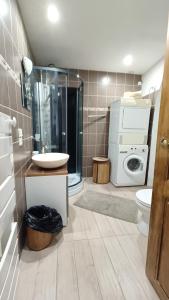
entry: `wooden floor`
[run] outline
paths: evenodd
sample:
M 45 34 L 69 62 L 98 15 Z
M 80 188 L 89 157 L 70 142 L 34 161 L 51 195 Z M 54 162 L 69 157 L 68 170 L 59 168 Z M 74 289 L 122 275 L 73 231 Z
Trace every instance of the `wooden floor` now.
M 144 236 L 140 235 L 135 224 L 130 223 L 92 212 L 77 207 L 72 204 L 76 199 L 75 197 L 70 200 L 70 218 L 69 225 L 64 229 L 62 234 L 55 243 L 48 248 L 39 252 L 35 252 L 24 249 L 22 253 L 20 265 L 20 273 L 15 298 L 15 300 L 96 300 L 102 299 L 107 300 L 155 300 L 159 299 L 154 291 L 145 274 L 145 264 L 147 240 Z M 94 185 L 90 179 L 85 180 L 85 189 L 99 191 L 105 193 L 113 194 L 133 200 L 135 199 L 136 188 L 114 188 L 111 184 L 105 185 Z

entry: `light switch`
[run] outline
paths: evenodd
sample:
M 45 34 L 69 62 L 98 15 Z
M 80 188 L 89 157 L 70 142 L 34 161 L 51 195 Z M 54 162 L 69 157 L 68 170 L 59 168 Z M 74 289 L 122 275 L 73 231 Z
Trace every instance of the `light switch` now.
M 18 128 L 18 134 L 19 146 L 22 146 L 23 144 L 23 132 L 21 128 Z

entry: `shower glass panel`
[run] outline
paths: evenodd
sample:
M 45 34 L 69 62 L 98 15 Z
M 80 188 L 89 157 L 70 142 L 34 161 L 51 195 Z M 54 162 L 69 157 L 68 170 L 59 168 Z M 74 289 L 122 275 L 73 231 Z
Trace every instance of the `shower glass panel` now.
M 42 148 L 46 152 L 58 152 L 67 153 L 71 156 L 68 163 L 69 183 L 69 187 L 73 187 L 82 181 L 82 164 L 83 120 L 83 81 L 73 73 L 71 74 L 66 70 L 54 68 L 38 67 L 34 67 L 31 77 L 32 101 L 34 149 L 36 151 L 42 152 Z
M 78 173 L 80 177 L 80 182 L 82 178 L 82 154 L 83 148 L 82 150 L 83 144 L 83 83 L 81 82 L 80 86 L 77 91 L 78 111 L 77 128 L 78 126 L 77 143 L 77 173 Z
M 67 113 L 66 115 L 67 107 L 67 74 L 62 73 L 57 71 L 58 72 L 48 69 L 44 69 L 34 68 L 33 75 L 34 79 L 33 86 L 33 123 L 34 145 L 34 150 L 41 152 L 43 148 L 44 152 L 67 152 L 67 140 L 66 131 L 67 125 Z

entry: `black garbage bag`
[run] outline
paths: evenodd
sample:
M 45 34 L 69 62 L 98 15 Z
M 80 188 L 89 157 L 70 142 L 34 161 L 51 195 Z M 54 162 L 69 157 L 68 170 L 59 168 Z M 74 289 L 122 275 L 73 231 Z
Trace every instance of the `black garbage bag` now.
M 25 214 L 24 217 L 24 223 L 26 226 L 38 231 L 48 233 L 58 233 L 62 230 L 63 226 L 62 219 L 60 215 L 57 211 L 58 210 L 42 205 L 40 206 L 34 206 L 28 209 Z

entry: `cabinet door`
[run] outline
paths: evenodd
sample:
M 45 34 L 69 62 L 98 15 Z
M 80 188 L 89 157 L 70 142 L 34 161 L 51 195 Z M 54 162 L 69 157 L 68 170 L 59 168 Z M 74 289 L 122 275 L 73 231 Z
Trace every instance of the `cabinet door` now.
M 148 130 L 149 123 L 149 119 L 150 109 L 146 108 L 136 108 L 130 107 L 132 108 L 124 108 L 123 111 L 123 118 L 122 125 L 123 129 L 133 129 L 144 130 Z

